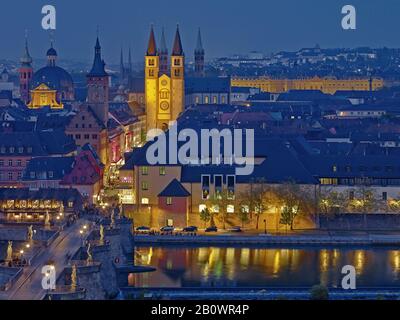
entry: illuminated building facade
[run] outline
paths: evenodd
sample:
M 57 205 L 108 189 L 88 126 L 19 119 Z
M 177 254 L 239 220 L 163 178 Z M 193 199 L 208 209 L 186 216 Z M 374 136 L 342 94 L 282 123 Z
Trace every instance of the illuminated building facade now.
M 31 83 L 30 100 L 28 107 L 32 109 L 37 109 L 46 106 L 48 106 L 53 109 L 62 109 L 63 105 L 62 101 L 74 101 L 74 84 L 71 75 L 64 69 L 56 65 L 57 57 L 57 53 L 52 44 L 51 47 L 47 52 L 47 66 L 40 69 L 34 73 Z M 20 73 L 29 71 L 20 69 Z M 24 81 L 23 83 L 20 85 L 24 85 Z
M 169 122 L 177 119 L 179 115 L 184 109 L 184 55 L 179 30 L 177 27 L 171 58 L 170 74 L 165 73 L 165 61 L 160 59 L 160 52 L 157 48 L 153 28 L 152 27 L 147 51 L 145 59 L 145 102 L 147 118 L 147 130 L 158 128 L 164 130 L 168 129 Z M 161 61 L 164 67 L 161 70 Z M 165 47 L 163 50 L 165 56 Z
M 286 92 L 290 90 L 319 90 L 327 94 L 333 94 L 337 91 L 375 91 L 383 88 L 384 82 L 382 78 L 347 79 L 325 78 L 321 78 L 317 77 L 305 79 L 273 79 L 266 77 L 255 77 L 241 78 L 235 77 L 231 79 L 231 87 L 248 87 L 259 88 L 262 92 L 279 93 Z

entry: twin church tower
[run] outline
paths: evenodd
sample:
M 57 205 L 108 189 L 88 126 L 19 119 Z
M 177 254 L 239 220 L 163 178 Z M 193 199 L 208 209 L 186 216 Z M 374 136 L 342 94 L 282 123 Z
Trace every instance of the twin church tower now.
M 185 58 L 178 26 L 177 28 L 170 59 L 169 58 L 165 39 L 164 30 L 162 31 L 161 44 L 159 48 L 157 48 L 153 27 L 151 27 L 149 41 L 145 59 L 145 99 L 147 123 L 147 130 L 156 129 L 167 130 L 170 121 L 176 120 L 184 109 L 185 103 Z M 195 52 L 195 73 L 200 76 L 204 73 L 204 51 L 201 44 L 200 31 L 197 46 Z

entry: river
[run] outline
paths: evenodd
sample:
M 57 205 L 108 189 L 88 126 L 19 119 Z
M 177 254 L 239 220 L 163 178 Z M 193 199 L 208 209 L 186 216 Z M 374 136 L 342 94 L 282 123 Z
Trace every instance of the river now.
M 315 284 L 321 283 L 333 288 L 340 287 L 343 276 L 341 272 L 342 267 L 349 264 L 355 266 L 357 277 L 357 288 L 370 287 L 400 287 L 400 248 L 366 247 L 302 247 L 282 248 L 260 247 L 188 247 L 166 246 L 164 247 L 137 247 L 135 257 L 137 264 L 156 267 L 158 271 L 151 273 L 137 274 L 130 278 L 130 285 L 137 287 L 300 287 L 309 287 Z

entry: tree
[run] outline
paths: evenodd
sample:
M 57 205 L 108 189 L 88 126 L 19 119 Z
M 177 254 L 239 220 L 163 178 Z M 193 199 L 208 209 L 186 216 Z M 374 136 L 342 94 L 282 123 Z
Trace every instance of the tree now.
M 312 202 L 310 198 L 308 193 L 303 190 L 300 186 L 293 182 L 288 182 L 279 186 L 276 191 L 282 206 L 281 216 L 280 223 L 286 225 L 290 226 L 290 229 L 293 230 L 293 224 L 296 217 L 301 213 L 305 213 L 311 210 L 312 206 Z
M 329 292 L 326 286 L 322 285 L 316 285 L 312 287 L 310 291 L 310 299 L 313 300 L 328 300 L 329 298 Z
M 349 207 L 353 212 L 357 212 L 366 213 L 374 211 L 377 207 L 377 199 L 375 191 L 373 188 L 363 185 L 360 186 L 356 189 L 351 191 L 354 192 L 354 198 L 349 201 Z
M 211 221 L 212 216 L 210 211 L 207 207 L 205 208 L 204 209 L 200 211 L 200 218 L 204 223 L 205 227 L 207 223 Z
M 244 206 L 240 206 L 239 210 L 237 212 L 238 217 L 240 220 L 242 224 L 242 227 L 244 227 L 244 225 L 250 221 L 249 212 L 248 208 Z
M 248 209 L 249 218 L 251 219 L 254 215 L 256 218 L 256 229 L 259 229 L 259 222 L 260 218 L 270 206 L 272 202 L 272 197 L 271 190 L 265 184 L 265 179 L 257 179 L 255 184 L 253 179 L 250 184 L 250 188 L 246 191 L 239 195 L 240 201 L 240 206 Z
M 213 212 L 211 219 L 213 220 L 213 216 L 214 214 L 218 216 L 219 216 L 222 221 L 223 227 L 223 229 L 226 229 L 226 221 L 228 217 L 232 212 L 228 211 L 228 206 L 234 204 L 234 197 L 231 192 L 227 189 L 224 189 L 224 190 L 217 192 L 212 196 L 211 201 L 210 201 L 213 207 L 211 211 Z
M 400 197 L 396 197 L 389 200 L 387 206 L 388 204 L 388 209 L 392 212 L 396 213 L 400 213 Z
M 318 204 L 319 211 L 323 214 L 328 215 L 336 213 L 339 213 L 346 203 L 346 198 L 344 194 L 340 192 L 334 191 L 330 188 L 329 189 L 325 189 L 319 193 Z

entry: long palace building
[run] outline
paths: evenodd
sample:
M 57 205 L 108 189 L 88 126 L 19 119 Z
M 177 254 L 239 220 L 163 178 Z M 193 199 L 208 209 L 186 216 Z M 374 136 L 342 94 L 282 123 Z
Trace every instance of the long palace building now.
M 384 85 L 383 79 L 379 78 L 360 78 L 338 79 L 330 77 L 324 78 L 317 77 L 301 79 L 274 79 L 266 77 L 233 77 L 230 84 L 234 87 L 249 87 L 258 88 L 264 92 L 279 93 L 286 92 L 290 90 L 319 90 L 327 94 L 333 94 L 337 91 L 375 91 L 381 89 Z

